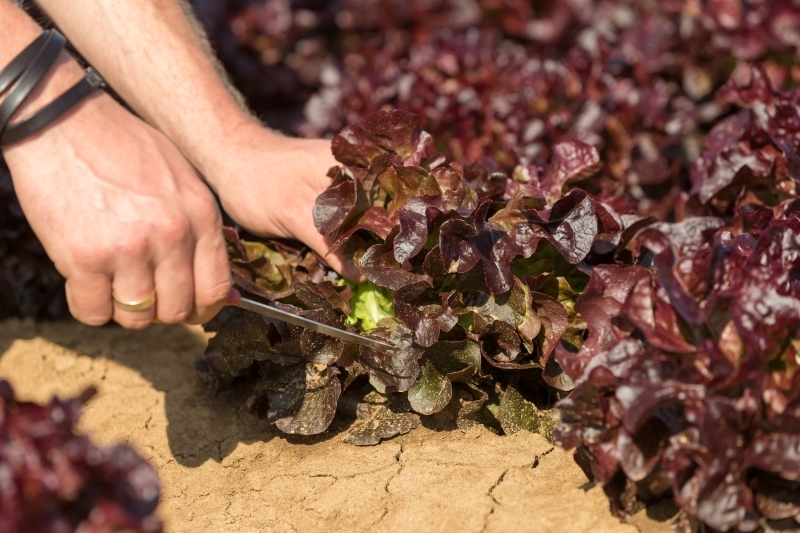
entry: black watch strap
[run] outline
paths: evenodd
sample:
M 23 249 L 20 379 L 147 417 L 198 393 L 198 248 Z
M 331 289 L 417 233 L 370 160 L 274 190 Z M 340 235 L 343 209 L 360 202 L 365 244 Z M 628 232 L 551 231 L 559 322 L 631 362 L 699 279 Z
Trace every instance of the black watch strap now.
M 58 58 L 67 40 L 59 33 L 51 30 L 49 39 L 37 56 L 11 88 L 7 97 L 0 105 L 0 133 L 6 128 L 8 122 L 32 92 Z
M 14 144 L 42 130 L 83 99 L 94 91 L 103 87 L 105 82 L 98 72 L 93 69 L 89 68 L 85 77 L 63 94 L 29 118 L 6 129 L 0 137 L 0 146 L 6 146 Z
M 35 60 L 52 35 L 48 31 L 43 33 L 29 45 L 10 63 L 0 72 L 0 94 L 3 94 L 25 71 Z

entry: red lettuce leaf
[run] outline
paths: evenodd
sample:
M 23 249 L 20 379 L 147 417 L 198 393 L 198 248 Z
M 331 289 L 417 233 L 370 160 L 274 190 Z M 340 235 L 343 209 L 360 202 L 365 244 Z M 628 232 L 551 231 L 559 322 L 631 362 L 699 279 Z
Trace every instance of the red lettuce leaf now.
M 8 382 L 0 380 L 0 458 L 5 478 L 0 490 L 0 527 L 8 531 L 67 531 L 76 530 L 117 531 L 124 530 L 139 533 L 160 533 L 163 526 L 154 513 L 161 493 L 155 469 L 141 458 L 133 449 L 126 445 L 102 448 L 76 431 L 82 405 L 96 393 L 91 388 L 79 398 L 63 401 L 54 398 L 45 406 L 18 400 Z

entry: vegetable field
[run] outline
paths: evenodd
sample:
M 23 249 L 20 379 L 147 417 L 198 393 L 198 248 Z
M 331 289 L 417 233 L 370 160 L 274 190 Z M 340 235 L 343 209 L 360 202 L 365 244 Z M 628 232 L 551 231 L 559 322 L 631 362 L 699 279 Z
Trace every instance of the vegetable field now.
M 389 341 L 396 349 L 381 351 L 360 347 L 229 307 L 206 327 L 209 341 L 196 369 L 224 409 L 248 409 L 254 424 L 273 425 L 290 442 L 327 434 L 359 447 L 411 438 L 438 420 L 454 431 L 452 439 L 488 431 L 519 444 L 550 442 L 572 453 L 575 462 L 608 499 L 602 514 L 627 519 L 643 509 L 675 506 L 675 531 L 788 531 L 800 529 L 800 152 L 800 4 L 795 0 L 560 0 L 547 2 L 502 0 L 271 0 L 254 2 L 195 0 L 195 7 L 233 81 L 263 119 L 290 134 L 329 137 L 339 166 L 330 169 L 331 187 L 318 198 L 313 215 L 318 230 L 355 263 L 364 281 L 345 281 L 300 243 L 256 238 L 234 227 L 225 228 L 234 280 L 242 292 L 329 325 Z M 0 191 L 10 207 L 1 213 L 0 262 L 0 316 L 62 314 L 58 284 L 0 176 Z
M 503 531 L 587 531 L 606 533 L 667 533 L 675 509 L 664 509 L 655 521 L 642 512 L 630 524 L 622 524 L 608 512 L 608 502 L 599 487 L 587 488 L 585 476 L 569 455 L 537 435 L 525 431 L 506 438 L 476 427 L 464 434 L 446 420 L 430 419 L 414 431 L 376 446 L 357 448 L 340 440 L 351 420 L 336 421 L 328 433 L 312 437 L 288 436 L 253 416 L 242 406 L 250 391 L 232 390 L 213 398 L 195 374 L 193 363 L 207 341 L 200 328 L 156 326 L 139 335 L 116 328 L 89 329 L 67 322 L 33 324 L 12 320 L 0 324 L 0 374 L 13 382 L 19 398 L 46 404 L 54 393 L 63 398 L 76 396 L 92 383 L 98 385 L 98 394 L 84 408 L 77 430 L 88 433 L 93 441 L 105 447 L 128 442 L 156 469 L 161 486 L 160 502 L 156 512 L 168 532 L 284 532 L 320 530 L 342 533 L 357 531 L 387 533 L 405 529 L 499 533 Z

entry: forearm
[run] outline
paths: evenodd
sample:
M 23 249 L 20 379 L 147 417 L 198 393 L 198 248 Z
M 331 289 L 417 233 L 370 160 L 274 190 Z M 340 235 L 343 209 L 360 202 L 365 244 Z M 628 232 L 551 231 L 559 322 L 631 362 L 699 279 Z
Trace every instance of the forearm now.
M 0 70 L 9 63 L 32 41 L 42 32 L 39 26 L 10 0 L 0 0 Z
M 252 118 L 242 109 L 242 105 L 227 87 L 187 16 L 181 0 L 37 0 L 40 5 L 90 63 L 101 72 L 107 81 L 137 113 L 173 140 L 194 166 L 204 173 L 210 167 L 212 155 L 236 129 L 252 123 Z

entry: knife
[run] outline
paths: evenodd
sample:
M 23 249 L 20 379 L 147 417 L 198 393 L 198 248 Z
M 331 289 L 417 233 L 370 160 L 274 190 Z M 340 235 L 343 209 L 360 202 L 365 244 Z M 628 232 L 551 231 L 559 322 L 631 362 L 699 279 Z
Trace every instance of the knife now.
M 342 340 L 355 343 L 372 349 L 381 350 L 395 349 L 394 345 L 375 339 L 353 333 L 288 312 L 271 305 L 262 303 L 247 298 L 243 298 L 234 306 L 256 313 L 322 334 Z

